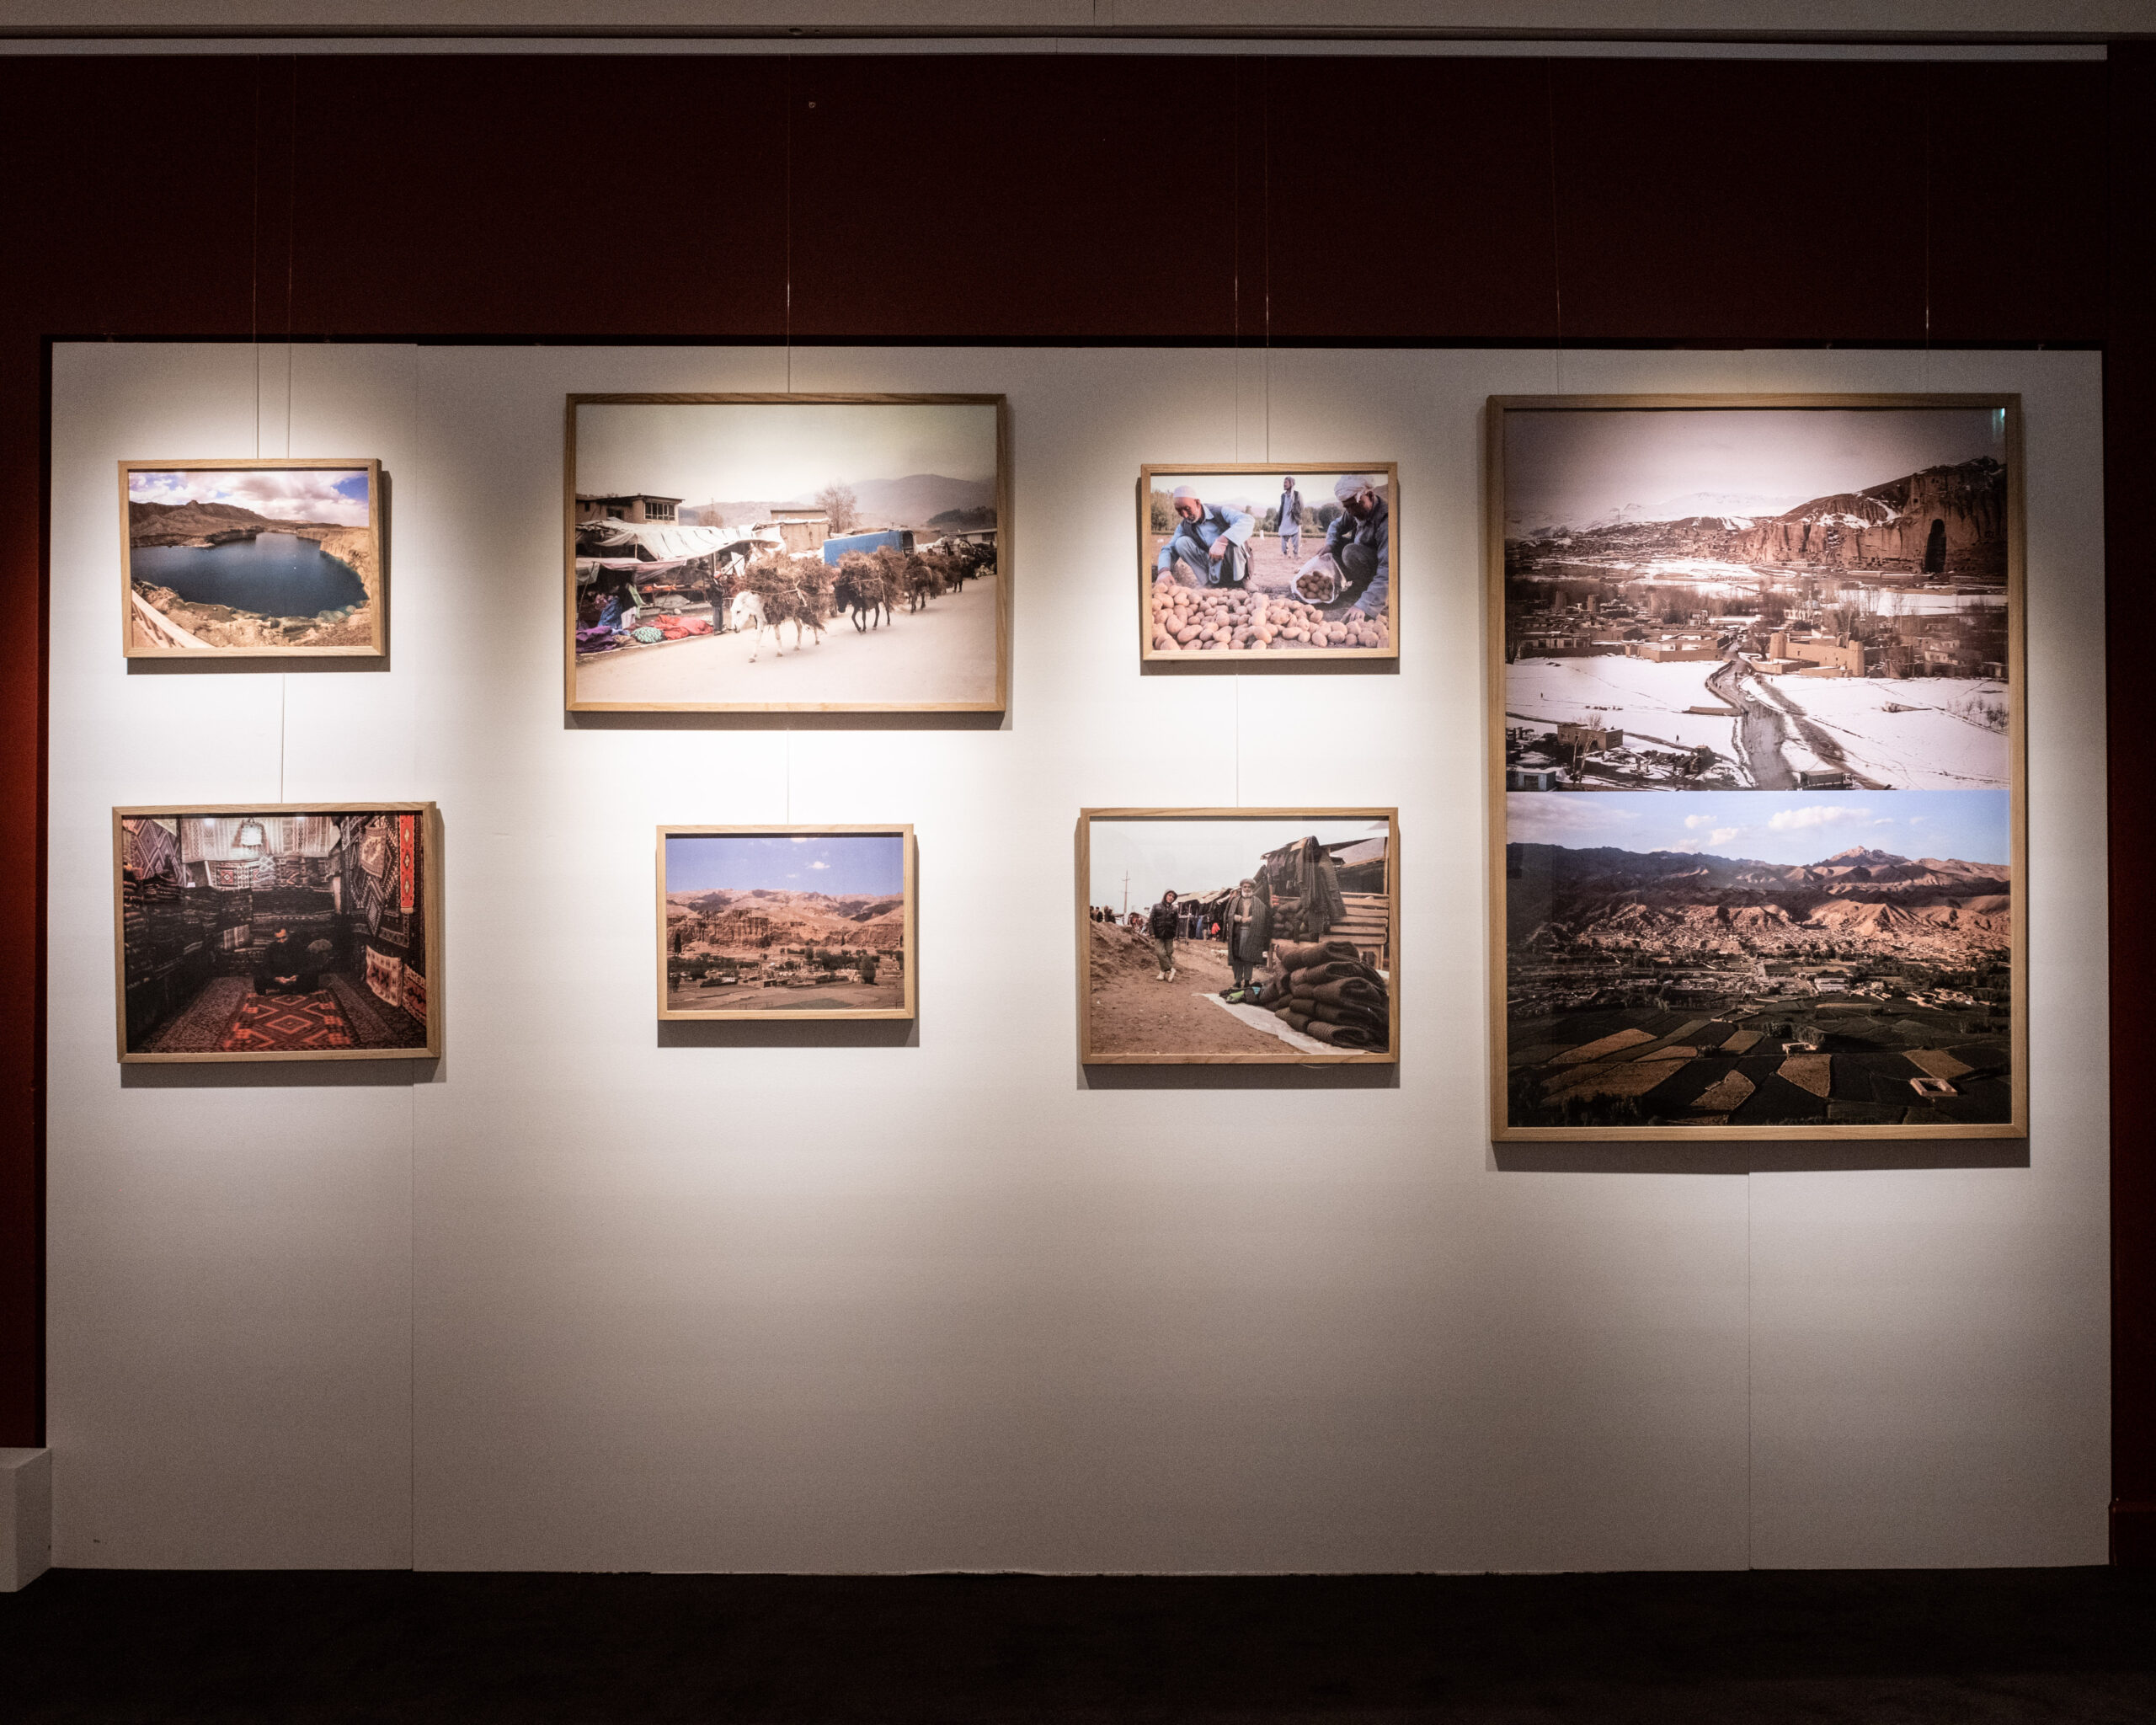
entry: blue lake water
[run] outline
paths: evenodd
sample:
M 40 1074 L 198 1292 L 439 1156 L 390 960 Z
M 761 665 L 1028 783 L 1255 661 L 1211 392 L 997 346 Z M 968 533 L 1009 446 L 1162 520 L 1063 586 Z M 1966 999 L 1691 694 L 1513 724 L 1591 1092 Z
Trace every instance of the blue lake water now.
M 270 617 L 306 617 L 364 602 L 364 585 L 351 567 L 323 553 L 315 541 L 288 534 L 264 532 L 253 538 L 206 547 L 142 547 L 131 551 L 131 569 L 133 578 L 170 588 L 185 601 L 222 606 Z

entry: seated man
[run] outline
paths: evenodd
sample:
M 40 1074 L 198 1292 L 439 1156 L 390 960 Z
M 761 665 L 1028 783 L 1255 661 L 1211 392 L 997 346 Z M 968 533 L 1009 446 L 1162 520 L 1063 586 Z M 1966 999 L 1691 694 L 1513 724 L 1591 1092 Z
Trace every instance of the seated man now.
M 291 937 L 288 929 L 279 927 L 272 940 L 259 953 L 253 975 L 253 988 L 255 993 L 312 993 L 319 987 L 319 970 L 307 968 L 312 963 L 300 943 Z
M 1206 506 L 1190 486 L 1178 486 L 1171 496 L 1177 522 L 1175 531 L 1156 557 L 1156 574 L 1171 575 L 1182 585 L 1200 588 L 1245 586 L 1251 571 L 1247 544 L 1257 526 L 1255 516 L 1225 505 Z

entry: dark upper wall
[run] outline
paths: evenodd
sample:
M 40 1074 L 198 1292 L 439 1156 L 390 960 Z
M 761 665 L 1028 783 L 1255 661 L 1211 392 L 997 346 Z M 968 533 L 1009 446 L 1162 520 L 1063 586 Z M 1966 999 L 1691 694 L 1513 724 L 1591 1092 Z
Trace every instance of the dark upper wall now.
M 2110 376 L 2156 382 L 2146 292 L 2156 49 L 2121 47 L 2107 64 L 1064 56 L 749 58 L 413 56 L 0 58 L 0 148 L 13 200 L 0 267 L 0 853 L 43 857 L 41 585 L 43 339 L 62 336 L 479 336 L 903 340 L 1835 343 L 2107 342 Z M 8 910 L 0 951 L 0 1443 L 30 1443 L 40 1430 L 41 894 Z M 2122 400 L 2111 418 L 2111 520 L 2146 519 L 2149 435 Z M 2137 615 L 2151 554 L 2121 531 L 2112 541 L 2115 613 Z M 2119 895 L 2121 957 L 2149 953 L 2148 913 Z M 2121 1370 L 2121 1407 L 2153 1406 Z M 2141 1496 L 2156 1498 L 2156 1457 L 2144 1452 Z M 2121 1103 L 2121 1143 L 2146 1125 Z

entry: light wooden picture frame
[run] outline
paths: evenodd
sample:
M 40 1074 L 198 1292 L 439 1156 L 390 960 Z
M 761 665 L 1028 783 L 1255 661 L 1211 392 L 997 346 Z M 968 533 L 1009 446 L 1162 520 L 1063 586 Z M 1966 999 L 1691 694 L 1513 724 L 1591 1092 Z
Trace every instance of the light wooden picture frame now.
M 115 1017 L 119 1060 L 128 1064 L 433 1059 L 441 1053 L 444 1016 L 442 822 L 431 801 L 126 806 L 113 810 Z
M 787 1022 L 835 1019 L 910 1019 L 918 1016 L 917 852 L 913 826 L 899 825 L 663 825 L 658 829 L 655 860 L 657 1008 L 661 1020 Z
M 571 712 L 998 713 L 1007 708 L 1012 545 L 1007 399 L 998 393 L 575 393 L 567 398 L 563 504 L 564 703 Z
M 383 472 L 375 458 L 253 457 L 118 462 L 122 651 L 127 659 L 381 659 L 388 650 L 389 593 Z
M 1492 1137 L 1566 1141 L 2024 1138 L 2028 1132 L 2025 474 L 2020 397 L 1999 393 L 1492 397 L 1486 415 L 1486 555 Z
M 1081 1062 L 1091 1065 L 1276 1065 L 1396 1064 L 1400 1050 L 1398 814 L 1393 808 L 1090 808 L 1080 810 L 1075 835 L 1078 1040 Z M 1164 972 L 1151 916 L 1171 889 L 1175 923 Z
M 1137 481 L 1138 631 L 1142 663 L 1255 671 L 1284 663 L 1398 660 L 1400 647 L 1400 484 L 1397 462 L 1145 464 Z M 1198 516 L 1179 542 L 1178 487 L 1193 490 Z M 1348 517 L 1339 558 L 1364 560 L 1345 569 L 1327 548 L 1329 528 L 1342 515 Z M 1299 531 L 1283 526 L 1294 518 L 1283 505 L 1289 478 L 1301 502 Z M 1358 528 L 1377 547 L 1346 548 L 1347 535 Z M 1241 579 L 1221 584 L 1222 564 L 1235 562 Z M 1342 484 L 1357 487 L 1348 500 L 1337 495 Z M 1238 547 L 1215 559 L 1223 540 Z M 1382 601 L 1363 601 L 1381 590 Z

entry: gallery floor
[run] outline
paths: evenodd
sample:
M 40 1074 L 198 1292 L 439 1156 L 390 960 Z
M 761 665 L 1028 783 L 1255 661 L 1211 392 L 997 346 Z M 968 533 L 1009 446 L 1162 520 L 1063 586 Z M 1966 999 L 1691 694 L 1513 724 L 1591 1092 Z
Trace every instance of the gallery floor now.
M 963 1576 L 873 1578 L 56 1571 L 0 1604 L 0 1662 L 10 1720 L 26 1725 L 129 1721 L 1157 1721 L 1778 1722 L 2132 1722 L 2156 1717 L 2156 1574 L 2090 1567 L 2050 1570 L 1814 1572 L 1483 1577 L 1200 1578 Z

